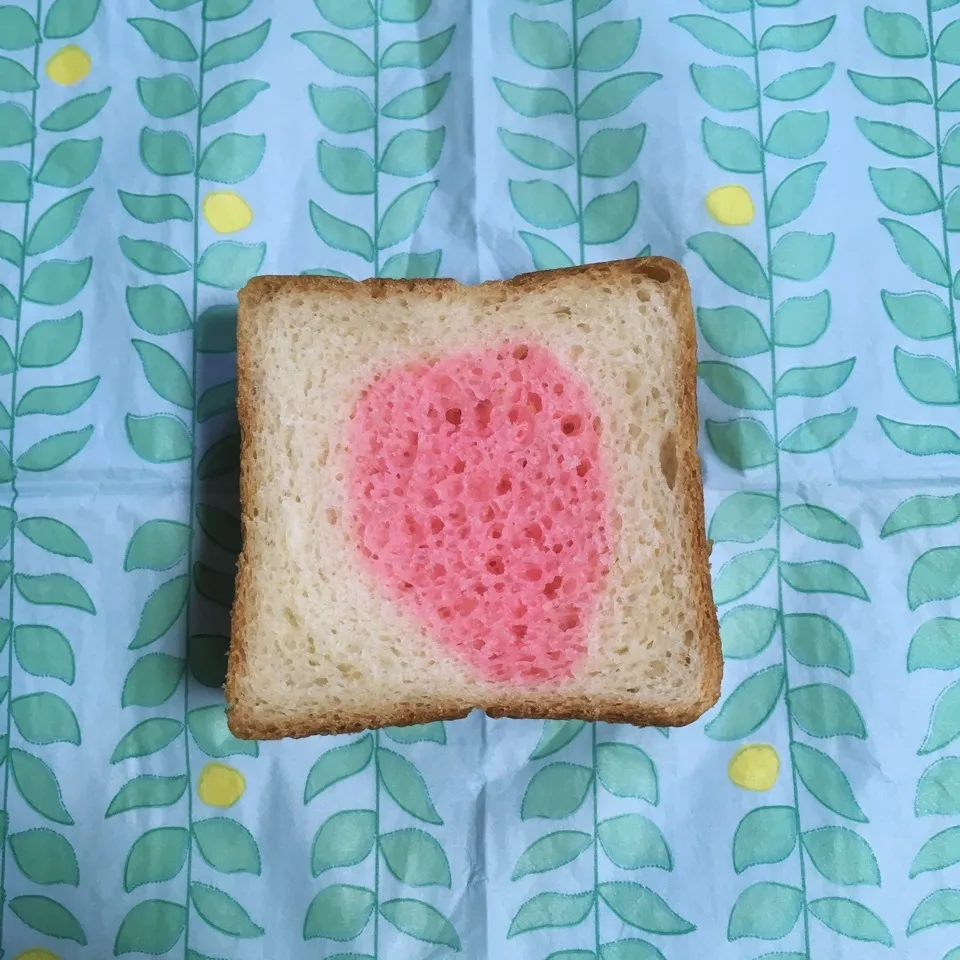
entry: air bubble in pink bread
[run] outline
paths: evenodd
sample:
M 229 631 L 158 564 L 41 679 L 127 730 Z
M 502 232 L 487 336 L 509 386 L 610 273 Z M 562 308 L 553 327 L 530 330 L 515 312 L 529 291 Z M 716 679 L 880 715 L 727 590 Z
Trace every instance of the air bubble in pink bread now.
M 611 558 L 608 510 L 609 490 L 599 442 L 600 420 L 586 388 L 549 350 L 531 343 L 505 345 L 473 354 L 433 358 L 380 372 L 360 397 L 348 427 L 351 456 L 347 505 L 358 550 L 382 591 L 424 627 L 426 633 L 491 681 L 534 684 L 571 677 L 587 653 L 586 640 Z

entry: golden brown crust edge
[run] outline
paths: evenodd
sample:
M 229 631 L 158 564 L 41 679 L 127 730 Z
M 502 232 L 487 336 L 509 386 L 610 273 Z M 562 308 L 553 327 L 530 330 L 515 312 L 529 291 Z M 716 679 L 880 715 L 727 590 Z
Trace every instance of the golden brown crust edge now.
M 671 309 L 680 327 L 683 353 L 677 436 L 678 478 L 684 500 L 683 513 L 687 526 L 687 535 L 693 558 L 694 598 L 697 614 L 697 629 L 702 666 L 700 696 L 689 710 L 695 720 L 716 704 L 720 697 L 723 667 L 723 660 L 716 607 L 713 600 L 709 561 L 710 545 L 706 536 L 701 462 L 698 454 L 697 359 L 696 327 L 689 282 L 683 269 L 671 261 L 665 261 L 673 268 Z
M 239 700 L 239 681 L 246 671 L 245 639 L 246 603 L 250 575 L 244 551 L 239 558 L 236 595 L 231 615 L 231 637 L 226 688 L 229 730 L 238 738 L 263 740 L 306 737 L 317 734 L 344 734 L 365 730 L 464 718 L 475 708 L 494 718 L 535 719 L 573 719 L 644 726 L 684 726 L 697 720 L 719 700 L 723 662 L 716 609 L 713 602 L 704 514 L 701 468 L 698 452 L 698 421 L 696 395 L 697 357 L 695 323 L 689 284 L 685 271 L 676 261 L 660 257 L 648 257 L 524 274 L 508 280 L 490 281 L 480 285 L 486 292 L 499 287 L 507 297 L 512 289 L 543 290 L 574 277 L 638 276 L 662 285 L 680 329 L 683 355 L 677 438 L 678 474 L 689 541 L 693 552 L 700 657 L 703 666 L 699 696 L 691 702 L 660 706 L 634 705 L 615 700 L 599 703 L 582 698 L 556 697 L 537 692 L 535 708 L 526 694 L 505 695 L 484 704 L 437 700 L 429 709 L 405 708 L 361 714 L 333 721 L 320 715 L 279 723 L 266 722 Z M 243 514 L 253 489 L 252 460 L 247 454 L 256 414 L 251 384 L 253 372 L 245 328 L 259 307 L 281 293 L 320 293 L 381 298 L 400 292 L 435 295 L 467 288 L 450 279 L 366 280 L 361 282 L 319 275 L 254 277 L 240 292 L 237 341 L 238 407 L 241 441 L 240 497 Z
M 239 706 L 239 680 L 246 672 L 246 613 L 247 595 L 250 589 L 250 575 L 245 547 L 247 540 L 245 535 L 246 515 L 253 493 L 252 458 L 248 455 L 254 426 L 255 408 L 252 385 L 254 374 L 246 329 L 247 324 L 254 322 L 251 315 L 262 301 L 248 294 L 249 283 L 238 295 L 239 302 L 237 336 L 237 407 L 240 432 L 240 489 L 242 548 L 238 561 L 235 596 L 231 612 L 231 629 L 226 686 L 226 696 L 229 730 L 239 737 L 243 735 L 242 711 L 235 716 L 233 710 Z
M 646 726 L 681 726 L 694 722 L 703 713 L 685 704 L 673 709 L 666 707 L 636 707 L 616 700 L 589 703 L 586 698 L 555 697 L 544 704 L 539 693 L 537 706 L 530 705 L 530 698 L 522 695 L 504 697 L 485 704 L 476 704 L 453 700 L 436 702 L 428 709 L 405 707 L 389 711 L 383 710 L 367 713 L 354 712 L 347 718 L 333 720 L 319 714 L 288 722 L 269 723 L 238 705 L 228 714 L 230 731 L 240 739 L 270 740 L 353 733 L 391 726 L 401 726 L 462 719 L 474 710 L 481 710 L 492 718 L 577 720 Z

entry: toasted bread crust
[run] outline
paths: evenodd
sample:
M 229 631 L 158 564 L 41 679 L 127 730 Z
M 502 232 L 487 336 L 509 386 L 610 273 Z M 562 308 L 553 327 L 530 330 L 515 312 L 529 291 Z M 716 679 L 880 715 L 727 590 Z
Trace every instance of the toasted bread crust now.
M 719 700 L 723 664 L 716 610 L 713 603 L 709 567 L 709 545 L 705 532 L 701 470 L 697 449 L 698 427 L 696 396 L 696 331 L 688 280 L 681 265 L 662 257 L 649 257 L 525 274 L 506 280 L 483 283 L 484 294 L 498 293 L 503 300 L 525 291 L 546 290 L 580 276 L 594 282 L 617 279 L 660 285 L 669 300 L 681 337 L 680 399 L 676 444 L 678 477 L 695 584 L 692 600 L 697 613 L 699 655 L 703 666 L 697 696 L 688 702 L 659 706 L 554 694 L 547 689 L 502 692 L 485 702 L 469 702 L 437 696 L 427 710 L 418 705 L 377 708 L 338 716 L 324 711 L 298 721 L 275 722 L 257 714 L 240 696 L 240 683 L 247 670 L 246 625 L 251 586 L 250 560 L 243 551 L 239 560 L 236 595 L 232 611 L 231 636 L 226 691 L 229 730 L 238 738 L 262 740 L 357 732 L 362 730 L 463 718 L 477 708 L 496 718 L 576 719 L 648 726 L 683 726 L 696 720 Z M 240 291 L 237 343 L 238 414 L 241 438 L 240 495 L 244 527 L 254 490 L 251 438 L 258 435 L 253 360 L 249 353 L 247 329 L 259 308 L 279 295 L 297 294 L 380 299 L 398 294 L 415 295 L 429 299 L 462 287 L 451 279 L 367 280 L 360 282 L 334 277 L 314 275 L 308 276 L 263 276 L 254 278 Z

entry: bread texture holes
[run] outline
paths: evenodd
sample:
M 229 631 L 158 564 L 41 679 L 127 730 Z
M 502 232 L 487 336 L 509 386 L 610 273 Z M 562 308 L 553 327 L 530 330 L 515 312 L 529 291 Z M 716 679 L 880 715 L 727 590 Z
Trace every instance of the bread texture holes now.
M 350 511 L 359 554 L 382 591 L 417 620 L 427 643 L 439 641 L 453 648 L 491 680 L 526 683 L 570 676 L 587 651 L 584 634 L 595 611 L 611 548 L 606 515 L 610 484 L 595 430 L 587 429 L 600 418 L 587 389 L 551 352 L 534 343 L 522 342 L 467 356 L 432 356 L 414 364 L 377 370 L 347 420 L 352 460 Z
M 675 436 L 671 430 L 661 440 L 659 455 L 660 470 L 670 490 L 674 489 L 676 481 L 678 468 L 678 462 Z
M 663 285 L 670 283 L 672 276 L 671 272 L 664 267 L 649 262 L 641 263 L 639 268 L 643 275 L 657 283 Z

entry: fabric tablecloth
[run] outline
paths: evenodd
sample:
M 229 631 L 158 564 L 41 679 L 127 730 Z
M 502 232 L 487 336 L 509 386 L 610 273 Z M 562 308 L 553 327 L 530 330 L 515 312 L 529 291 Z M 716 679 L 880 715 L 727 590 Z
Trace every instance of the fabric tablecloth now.
M 198 959 L 516 958 L 520 960 L 809 960 L 960 957 L 960 370 L 956 324 L 960 282 L 960 4 L 951 0 L 417 0 L 10 0 L 0 7 L 0 564 L 1 956 L 23 960 L 156 956 Z M 222 690 L 236 550 L 235 290 L 257 272 L 456 277 L 465 282 L 650 252 L 680 259 L 692 277 L 700 342 L 701 447 L 726 669 L 721 705 L 687 730 L 469 719 L 354 736 L 256 744 L 229 736 Z

